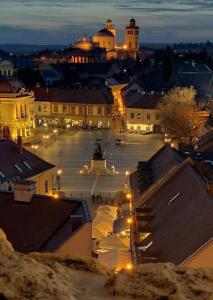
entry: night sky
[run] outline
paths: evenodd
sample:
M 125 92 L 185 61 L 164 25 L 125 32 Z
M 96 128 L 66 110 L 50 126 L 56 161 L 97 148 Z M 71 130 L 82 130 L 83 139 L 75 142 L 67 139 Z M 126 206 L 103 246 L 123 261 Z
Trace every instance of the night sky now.
M 213 0 L 119 0 L 109 1 L 99 0 L 100 1 L 87 0 L 0 0 L 0 44 L 7 43 L 44 44 L 68 44 L 74 41 L 85 33 L 89 36 L 93 34 L 104 26 L 103 24 L 107 18 L 111 18 L 119 30 L 119 39 L 122 41 L 124 26 L 133 15 L 141 29 L 141 33 L 140 40 L 146 42 L 174 42 L 189 41 L 193 42 L 200 41 L 213 40 Z

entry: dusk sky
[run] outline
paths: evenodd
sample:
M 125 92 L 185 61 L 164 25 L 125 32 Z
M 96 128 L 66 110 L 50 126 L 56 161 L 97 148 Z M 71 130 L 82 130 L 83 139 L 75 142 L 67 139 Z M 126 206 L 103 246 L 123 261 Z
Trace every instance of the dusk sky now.
M 114 24 L 118 27 L 120 40 L 122 40 L 125 26 L 133 15 L 141 29 L 140 42 L 173 42 L 190 41 L 194 42 L 199 41 L 213 40 L 213 0 L 116 0 L 112 1 L 100 0 L 34 0 L 0 0 L 1 5 L 0 10 L 0 44 L 6 43 L 43 44 L 68 44 L 74 41 L 85 33 L 89 36 L 102 28 L 106 19 L 111 18 Z

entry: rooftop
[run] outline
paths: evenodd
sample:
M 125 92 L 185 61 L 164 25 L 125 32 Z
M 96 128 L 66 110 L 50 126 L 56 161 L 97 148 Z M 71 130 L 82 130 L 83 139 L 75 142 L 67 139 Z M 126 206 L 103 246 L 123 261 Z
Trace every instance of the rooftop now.
M 74 103 L 99 104 L 108 104 L 112 105 L 113 103 L 113 97 L 111 93 L 106 91 L 99 90 L 81 89 L 66 89 L 48 88 L 48 89 L 41 87 L 43 88 L 34 88 L 35 97 L 36 101 L 48 101 L 53 102 Z
M 153 256 L 157 259 L 156 262 L 171 262 L 175 264 L 180 264 L 182 263 L 205 244 L 213 238 L 213 225 L 212 221 L 213 215 L 213 196 L 207 192 L 207 184 L 189 161 L 186 161 L 178 166 L 178 171 L 164 184 L 158 189 L 148 198 L 143 206 L 147 208 L 151 208 L 153 217 L 148 226 L 153 229 L 150 235 L 144 240 L 140 246 L 150 245 L 144 253 L 145 257 Z M 143 253 L 141 251 L 141 256 L 143 260 Z
M 38 251 L 42 251 L 49 240 L 67 223 L 69 223 L 69 235 L 71 235 L 74 229 L 73 225 L 70 218 L 71 215 L 79 215 L 79 211 L 77 211 L 82 205 L 82 201 L 77 201 L 64 199 L 56 200 L 48 196 L 34 195 L 30 203 L 15 202 L 13 193 L 8 193 L 0 192 L 0 228 L 2 228 L 6 234 L 8 238 L 13 244 L 15 250 L 26 253 Z
M 0 180 L 5 180 L 13 178 L 17 178 L 24 179 L 29 178 L 47 170 L 54 168 L 54 165 L 50 164 L 24 148 L 22 148 L 22 153 L 18 150 L 17 145 L 15 142 L 7 140 L 0 140 L 0 155 L 1 159 L 0 170 Z

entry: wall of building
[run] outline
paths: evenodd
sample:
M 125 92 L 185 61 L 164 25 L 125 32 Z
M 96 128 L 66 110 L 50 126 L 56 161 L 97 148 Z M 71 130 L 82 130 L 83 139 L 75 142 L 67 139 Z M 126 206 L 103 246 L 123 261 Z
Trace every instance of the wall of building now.
M 52 195 L 53 183 L 53 181 L 54 169 L 50 169 L 37 175 L 30 178 L 28 179 L 31 180 L 32 180 L 36 182 L 36 194 L 47 195 Z M 46 190 L 46 187 L 48 187 L 48 190 Z M 45 183 L 46 182 L 48 183 Z
M 4 126 L 8 126 L 10 130 L 10 134 L 15 140 L 19 135 L 25 138 L 32 136 L 35 125 L 34 120 L 34 97 L 31 93 L 28 95 L 23 96 L 19 94 L 0 94 L 0 102 L 1 100 L 0 109 L 0 123 Z
M 154 126 L 158 125 L 159 127 L 160 122 L 159 117 L 158 110 L 154 109 L 141 109 L 131 108 L 127 108 L 125 109 L 126 121 L 126 125 L 127 129 L 134 130 L 138 130 L 149 131 L 153 132 Z
M 79 229 L 75 231 L 71 238 L 64 242 L 64 244 L 57 249 L 56 253 L 63 255 L 71 254 L 80 257 L 91 257 L 92 251 L 92 224 L 91 222 L 87 222 L 82 225 Z
M 202 249 L 190 259 L 184 263 L 183 262 L 183 266 L 193 268 L 213 268 L 213 241 L 207 245 L 207 246 Z
M 45 118 L 53 120 L 59 118 L 64 119 L 65 123 L 69 124 L 72 126 L 81 126 L 87 124 L 87 125 L 103 127 L 111 127 L 112 121 L 112 105 L 102 105 L 97 104 L 97 105 L 93 104 L 89 105 L 85 104 L 78 104 L 60 103 L 40 102 L 36 102 L 36 117 L 41 120 Z

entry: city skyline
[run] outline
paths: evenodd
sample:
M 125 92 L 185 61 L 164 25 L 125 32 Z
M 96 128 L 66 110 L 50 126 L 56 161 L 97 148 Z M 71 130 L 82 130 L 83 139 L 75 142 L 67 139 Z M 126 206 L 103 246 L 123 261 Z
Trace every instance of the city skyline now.
M 159 43 L 182 42 L 196 42 L 209 40 L 213 40 L 213 33 L 211 29 L 213 25 L 213 5 L 212 1 L 206 0 L 184 0 L 175 1 L 161 0 L 141 1 L 135 0 L 130 3 L 126 0 L 107 1 L 69 0 L 63 0 L 59 3 L 54 0 L 39 0 L 32 2 L 29 0 L 2 0 L 0 15 L 0 44 L 7 43 L 38 44 L 68 44 L 74 41 L 86 33 L 89 36 L 95 34 L 103 25 L 107 18 L 111 18 L 113 22 L 117 26 L 119 33 L 118 37 L 119 41 L 123 41 L 124 28 L 128 23 L 129 20 L 133 15 L 141 29 L 140 42 L 154 42 Z

